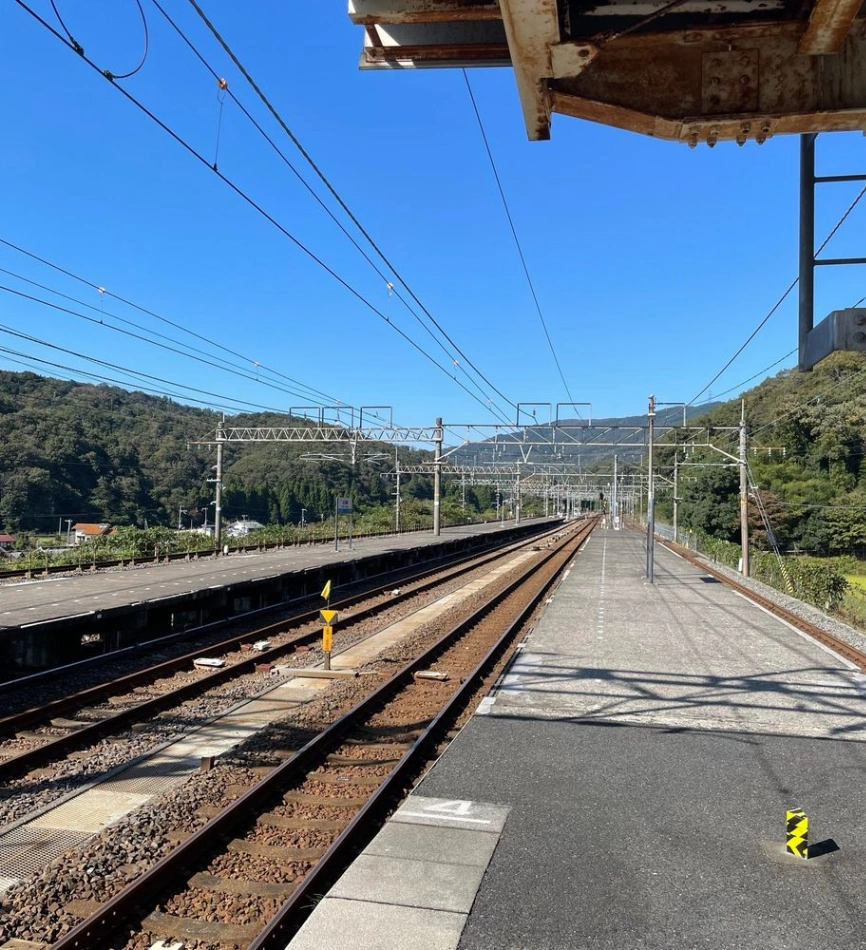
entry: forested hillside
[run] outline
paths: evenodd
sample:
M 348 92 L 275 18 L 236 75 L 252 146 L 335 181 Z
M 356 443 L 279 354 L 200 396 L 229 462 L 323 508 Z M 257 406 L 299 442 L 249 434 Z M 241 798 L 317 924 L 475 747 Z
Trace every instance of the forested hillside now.
M 866 554 L 866 360 L 865 354 L 839 353 L 819 364 L 812 372 L 784 371 L 744 394 L 749 443 L 749 464 L 752 481 L 759 491 L 750 498 L 750 532 L 757 546 L 768 545 L 767 529 L 756 502 L 760 499 L 766 509 L 770 526 L 781 549 L 820 555 Z M 680 523 L 729 540 L 739 541 L 738 468 L 706 467 L 693 463 L 724 462 L 723 456 L 704 449 L 686 453 L 680 448 L 677 457 L 692 464 L 681 468 Z M 740 418 L 739 398 L 714 409 L 704 419 L 717 426 L 737 426 Z M 736 436 L 718 434 L 713 443 L 736 455 Z M 662 513 L 671 516 L 670 491 L 662 494 Z M 663 449 L 659 457 L 662 465 L 672 466 L 673 453 Z
M 212 436 L 219 417 L 213 412 L 122 389 L 60 381 L 26 373 L 0 372 L 0 530 L 55 532 L 60 520 L 105 521 L 118 525 L 176 525 L 180 508 L 184 525 L 212 522 L 214 452 L 188 444 Z M 745 393 L 750 475 L 759 492 L 750 501 L 751 535 L 756 546 L 768 546 L 767 526 L 755 501 L 760 497 L 780 548 L 817 554 L 866 554 L 866 354 L 835 354 L 809 373 L 783 372 Z M 225 456 L 225 519 L 245 517 L 272 524 L 298 523 L 304 508 L 309 522 L 332 513 L 334 495 L 349 492 L 348 447 L 274 443 L 227 446 Z M 738 469 L 718 466 L 727 459 L 709 449 L 680 449 L 680 523 L 731 541 L 739 540 Z M 393 504 L 394 479 L 382 475 L 393 470 L 394 447 L 369 443 L 360 452 L 352 489 L 357 508 Z M 401 487 L 405 504 L 424 506 L 432 495 L 431 478 L 404 476 Z M 740 418 L 740 399 L 716 406 L 703 419 L 716 426 L 737 426 Z M 494 506 L 492 488 L 466 486 L 467 511 L 484 511 Z M 283 425 L 287 417 L 259 414 L 232 417 L 232 424 Z M 663 520 L 672 516 L 672 492 L 659 480 L 657 511 Z M 657 472 L 670 476 L 675 450 L 658 447 Z M 734 455 L 737 451 L 736 433 L 715 433 L 711 442 Z M 443 505 L 462 507 L 461 485 L 445 484 Z M 430 454 L 400 448 L 403 464 L 419 461 Z
M 179 509 L 185 526 L 213 520 L 214 486 L 206 481 L 214 475 L 215 452 L 188 444 L 212 436 L 218 419 L 217 413 L 114 387 L 88 385 L 41 377 L 30 373 L 0 372 L 0 530 L 55 532 L 60 519 L 130 525 L 177 525 Z M 348 493 L 350 469 L 338 460 L 304 459 L 305 454 L 322 452 L 322 446 L 295 444 L 228 445 L 225 452 L 225 519 L 246 516 L 265 523 L 299 522 L 302 508 L 307 508 L 307 521 L 332 512 L 334 492 Z M 393 469 L 393 446 L 364 445 L 351 490 L 359 506 L 390 502 L 394 479 L 381 478 L 378 472 Z M 231 418 L 238 425 L 285 425 L 287 418 L 255 413 Z M 428 478 L 403 479 L 407 499 L 433 494 Z M 418 461 L 426 454 L 400 448 L 402 462 Z M 327 455 L 348 455 L 348 447 L 333 445 Z

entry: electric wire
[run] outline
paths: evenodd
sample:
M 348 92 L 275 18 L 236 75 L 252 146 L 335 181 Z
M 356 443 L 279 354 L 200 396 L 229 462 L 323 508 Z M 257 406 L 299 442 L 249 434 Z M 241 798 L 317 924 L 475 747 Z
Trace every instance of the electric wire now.
M 784 301 L 799 282 L 799 276 L 793 280 L 779 299 L 764 318 L 759 323 L 746 340 L 722 368 L 701 391 L 696 394 L 687 405 L 692 405 L 713 385 L 747 347 Z M 866 186 L 864 186 L 828 234 L 815 253 L 815 259 L 827 245 L 866 193 Z
M 206 158 L 179 134 L 121 85 L 114 82 L 82 51 L 79 56 L 90 68 L 110 81 L 113 88 L 149 118 L 185 150 L 225 183 L 231 190 L 270 223 L 292 243 L 368 309 L 381 319 L 404 339 L 407 343 L 441 372 L 454 382 L 487 411 L 491 411 L 489 406 L 438 362 L 411 337 L 345 279 L 335 271 L 230 178 L 211 165 Z M 69 49 L 75 49 L 66 39 L 23 0 L 13 1 L 45 28 L 60 42 Z
M 133 332 L 71 309 L 13 288 L 0 284 L 0 291 L 5 292 L 60 312 L 83 320 L 94 325 L 109 329 L 115 332 L 170 352 L 183 358 L 192 360 L 212 367 L 227 372 L 226 368 L 211 360 L 160 342 L 138 333 Z M 252 381 L 268 385 L 266 381 L 258 380 L 254 375 L 231 369 L 232 373 Z M 271 388 L 305 399 L 311 398 L 307 394 L 294 392 L 271 385 Z M 277 410 L 285 414 L 285 409 Z
M 533 283 L 499 174 L 466 69 L 464 68 L 462 72 L 468 94 L 501 201 L 535 307 L 550 351 L 566 393 L 570 402 L 574 403 L 557 354 Z
M 5 354 L 5 361 L 42 373 L 46 366 L 69 374 L 65 379 L 75 382 L 82 382 L 81 378 L 115 384 L 124 388 L 130 385 L 131 381 L 89 372 L 81 368 L 71 367 L 8 348 L 0 345 L 0 353 Z M 229 407 L 225 404 L 198 399 L 189 395 L 154 387 L 136 380 L 137 390 L 151 395 L 172 397 L 185 403 L 192 402 L 215 411 L 226 411 Z M 15 356 L 22 357 L 16 360 Z M 67 465 L 75 463 L 64 463 Z
M 172 352 L 208 365 L 241 378 L 256 382 L 267 387 L 286 394 L 304 399 L 316 400 L 315 396 L 287 388 L 284 384 L 277 384 L 267 379 L 262 379 L 247 370 L 195 347 L 188 347 L 179 350 L 172 347 L 165 347 Z M 147 328 L 142 325 L 78 299 L 4 268 L 0 267 L 0 271 L 26 283 L 39 288 L 66 300 L 87 308 L 95 312 L 183 347 L 186 345 L 174 338 Z M 119 330 L 102 319 L 97 320 L 71 310 L 63 310 L 68 314 L 79 317 L 109 329 Z M 155 341 L 133 334 L 136 338 L 157 346 L 163 346 Z M 29 299 L 47 306 L 51 303 L 34 297 Z M 331 405 L 335 400 L 331 397 L 325 397 L 330 401 L 321 405 Z M 201 357 L 192 356 L 188 350 L 201 354 Z M 0 286 L 0 290 L 8 289 Z M 219 363 L 212 362 L 219 359 Z
M 284 414 L 284 410 L 276 407 L 264 406 L 260 404 L 254 403 L 180 383 L 97 358 L 39 338 L 15 329 L 4 324 L 0 324 L 0 331 L 14 337 L 67 354 L 91 363 L 128 374 L 182 389 L 260 410 Z
M 732 392 L 739 390 L 743 386 L 762 376 L 772 369 L 798 352 L 798 346 L 794 348 L 761 370 L 744 380 L 728 389 L 721 392 L 699 404 L 694 404 L 698 407 L 709 404 Z
M 497 388 L 477 367 L 418 298 L 401 274 L 360 222 L 313 159 L 242 63 L 229 45 L 195 0 L 189 0 L 190 4 L 259 98 L 352 222 L 422 311 L 453 348 L 491 389 L 512 408 L 516 408 L 516 404 Z
M 188 48 L 238 108 L 325 213 L 364 259 L 381 280 L 384 286 L 402 303 L 417 322 L 443 352 L 450 362 L 460 370 L 468 382 L 473 385 L 490 404 L 487 393 L 445 346 L 441 340 L 421 318 L 392 282 L 323 200 L 272 138 L 228 85 L 221 86 L 225 82 L 185 33 L 157 0 L 150 0 Z M 320 177 L 322 173 L 285 125 L 279 120 L 292 140 Z M 346 207 L 333 187 L 325 180 L 329 188 L 365 237 L 372 243 L 371 239 Z M 374 243 L 375 250 L 391 271 L 393 276 L 406 286 L 391 264 Z M 500 419 L 505 416 L 494 412 Z M 258 92 L 258 87 L 253 84 L 253 88 Z M 477 374 L 477 369 L 468 361 Z M 463 355 L 458 347 L 458 354 Z
M 333 397 L 286 374 L 271 368 L 178 323 L 112 292 L 111 291 L 1 237 L 0 243 L 96 291 L 102 296 L 111 298 L 158 321 L 181 331 L 197 339 L 250 365 L 257 365 L 260 369 L 316 395 L 302 397 L 313 399 L 317 396 L 327 401 L 335 401 Z
M 142 56 L 137 66 L 132 70 L 124 74 L 114 74 L 107 70 L 102 71 L 106 78 L 113 80 L 121 80 L 130 78 L 139 72 L 145 64 L 149 51 L 149 31 L 146 16 L 140 0 L 135 0 L 140 14 L 143 29 L 144 45 Z M 80 54 L 84 54 L 84 48 L 72 35 L 62 17 L 54 0 L 50 0 L 51 6 L 73 49 Z

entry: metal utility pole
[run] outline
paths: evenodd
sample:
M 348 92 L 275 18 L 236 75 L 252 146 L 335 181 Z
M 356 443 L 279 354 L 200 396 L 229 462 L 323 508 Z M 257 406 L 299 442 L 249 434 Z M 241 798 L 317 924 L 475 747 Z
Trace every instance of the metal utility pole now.
M 400 478 L 401 475 L 399 459 L 397 456 L 397 449 L 395 446 L 396 489 L 395 496 L 395 530 L 398 535 L 400 532 L 400 507 L 401 501 Z
M 647 505 L 647 555 L 646 576 L 649 583 L 654 583 L 654 529 L 655 521 L 654 498 L 653 463 L 655 404 L 655 396 L 650 394 L 648 410 L 648 482 Z
M 516 477 L 514 493 L 514 520 L 516 525 L 520 524 L 521 512 L 521 498 L 520 475 L 520 468 L 518 464 L 518 473 Z
M 218 425 L 216 435 L 217 448 L 216 471 L 215 485 L 216 489 L 214 546 L 217 553 L 221 553 L 222 549 L 221 539 L 222 525 L 222 493 L 223 471 L 223 441 L 225 437 L 222 420 Z
M 747 437 L 745 423 L 745 408 L 743 399 L 741 403 L 741 418 L 739 430 L 740 495 L 741 560 L 742 564 L 742 576 L 746 578 L 750 577 L 749 552 L 748 500 Z
M 339 504 L 338 497 L 335 495 L 334 510 L 335 514 L 334 519 L 335 523 L 334 540 L 334 550 L 339 552 L 338 516 L 339 518 Z
M 357 459 L 357 440 L 353 440 L 351 446 L 351 462 L 349 482 L 349 501 L 350 505 L 349 516 L 348 543 L 349 549 L 353 550 L 353 512 L 354 504 L 353 500 L 355 467 Z
M 611 503 L 611 528 L 617 529 L 618 516 L 618 509 L 617 476 L 618 464 L 618 457 L 614 453 L 613 480 Z
M 814 292 L 815 258 L 814 220 L 815 214 L 815 133 L 800 135 L 800 209 L 799 254 L 799 368 L 802 372 L 806 366 L 806 338 L 814 325 Z
M 183 527 L 182 522 L 182 513 L 188 513 L 186 509 L 183 509 L 181 505 L 179 505 L 178 518 L 178 530 L 182 530 Z
M 678 489 L 679 465 L 678 459 L 675 455 L 674 462 L 673 485 L 673 524 L 674 544 L 678 543 L 678 502 L 679 504 Z
M 433 512 L 433 533 L 437 538 L 441 533 L 440 519 L 441 513 L 441 461 L 443 440 L 442 417 L 436 419 L 436 429 L 434 442 L 435 446 L 434 453 L 434 489 Z

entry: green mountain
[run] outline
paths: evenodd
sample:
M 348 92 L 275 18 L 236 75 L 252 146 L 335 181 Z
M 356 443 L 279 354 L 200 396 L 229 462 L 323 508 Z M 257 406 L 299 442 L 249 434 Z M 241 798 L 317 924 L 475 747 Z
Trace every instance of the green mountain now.
M 0 372 L 0 530 L 53 532 L 65 519 L 135 525 L 177 525 L 179 508 L 185 525 L 212 521 L 214 450 L 190 445 L 214 433 L 217 413 L 122 389 L 62 381 L 25 373 Z M 866 354 L 841 353 L 826 360 L 809 373 L 786 370 L 745 393 L 751 479 L 756 489 L 750 497 L 750 529 L 755 544 L 769 546 L 771 534 L 781 548 L 819 554 L 866 553 Z M 348 455 L 348 446 L 269 443 L 225 447 L 225 518 L 247 517 L 267 524 L 298 523 L 305 507 L 308 522 L 332 513 L 334 495 L 351 493 L 359 510 L 393 503 L 394 480 L 381 475 L 393 471 L 394 446 L 366 443 L 350 485 L 348 459 L 320 457 Z M 664 446 L 675 436 L 661 434 L 656 455 L 658 473 L 670 477 L 675 456 L 680 462 L 680 526 L 699 528 L 726 540 L 739 540 L 738 469 L 718 466 L 727 459 L 711 449 Z M 491 443 L 465 447 L 451 457 L 455 463 L 490 462 L 483 454 L 498 448 L 497 460 L 518 461 L 522 429 Z M 493 507 L 490 486 L 464 486 L 458 481 L 444 485 L 444 497 L 463 512 Z M 722 427 L 736 427 L 740 418 L 740 398 L 713 406 L 691 421 Z M 428 476 L 402 477 L 403 501 L 427 503 L 433 492 Z M 285 425 L 288 418 L 269 413 L 233 416 L 231 425 Z M 584 467 L 609 468 L 612 449 L 579 448 Z M 659 518 L 671 518 L 672 493 L 660 478 L 657 499 Z M 645 415 L 592 421 L 594 433 L 609 425 L 643 425 Z M 736 455 L 736 433 L 717 432 L 709 440 L 718 448 Z M 620 471 L 638 468 L 642 437 L 636 435 L 631 462 L 620 452 Z M 399 448 L 403 465 L 430 459 L 430 453 Z M 556 453 L 533 450 L 532 460 Z M 663 410 L 681 418 L 681 408 Z M 659 414 L 657 421 L 674 421 Z
M 207 481 L 214 477 L 215 451 L 189 444 L 206 439 L 215 432 L 219 414 L 156 397 L 103 385 L 97 386 L 46 378 L 30 373 L 0 372 L 0 529 L 7 531 L 33 530 L 46 533 L 66 529 L 65 520 L 146 526 L 178 524 L 179 511 L 184 525 L 213 522 L 214 486 Z M 297 523 L 305 507 L 308 522 L 332 512 L 334 494 L 350 494 L 350 467 L 337 459 L 305 459 L 304 455 L 323 452 L 322 445 L 274 443 L 225 446 L 223 513 L 227 520 L 244 516 L 265 523 Z M 351 492 L 359 508 L 389 503 L 394 481 L 380 477 L 380 472 L 393 470 L 394 447 L 370 443 L 365 446 L 351 484 Z M 288 417 L 262 413 L 233 416 L 230 424 L 258 426 L 285 425 Z M 426 497 L 432 493 L 428 478 L 403 479 L 404 497 Z M 417 462 L 430 454 L 399 448 L 402 463 Z M 348 455 L 348 446 L 326 446 L 327 455 Z M 372 453 L 381 456 L 376 462 L 366 459 Z
M 866 354 L 838 352 L 808 373 L 786 370 L 743 394 L 748 435 L 748 461 L 752 485 L 749 507 L 750 533 L 758 546 L 769 546 L 772 535 L 780 549 L 822 555 L 866 553 Z M 726 461 L 719 453 L 704 449 L 689 451 L 679 448 L 676 457 L 691 464 L 681 469 L 680 525 L 701 529 L 726 540 L 739 541 L 739 470 L 703 464 Z M 737 426 L 742 408 L 739 397 L 713 409 L 700 420 L 714 426 Z M 737 455 L 736 435 L 719 433 L 710 440 L 720 448 Z M 658 454 L 661 469 L 673 467 L 674 450 L 662 448 Z M 662 490 L 660 514 L 670 516 L 671 497 Z

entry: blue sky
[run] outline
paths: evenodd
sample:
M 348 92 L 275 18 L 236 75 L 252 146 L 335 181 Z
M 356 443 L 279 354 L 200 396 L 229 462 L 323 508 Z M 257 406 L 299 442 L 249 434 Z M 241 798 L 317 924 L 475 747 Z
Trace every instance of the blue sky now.
M 507 413 L 508 405 L 481 382 L 481 396 L 349 243 L 229 99 L 222 106 L 217 167 L 386 317 L 375 314 L 14 3 L 0 9 L 1 237 L 240 355 L 232 356 L 0 245 L 1 284 L 103 320 L 101 326 L 0 291 L 0 325 L 63 348 L 168 380 L 152 387 L 238 410 L 240 402 L 282 410 L 314 402 L 286 376 L 350 405 L 390 405 L 401 424 L 488 421 L 490 396 Z M 591 403 L 596 417 L 644 412 L 649 392 L 666 401 L 690 401 L 717 373 L 784 291 L 797 272 L 798 139 L 692 149 L 555 115 L 551 142 L 527 142 L 511 70 L 487 68 L 469 75 L 535 287 L 573 400 Z M 570 400 L 549 351 L 500 202 L 461 72 L 453 70 L 362 72 L 357 68 L 363 33 L 349 22 L 343 2 L 240 4 L 210 1 L 206 10 L 314 159 L 433 316 L 498 390 L 513 402 L 558 403 Z M 147 60 L 139 73 L 121 84 L 211 161 L 215 158 L 220 106 L 215 82 L 147 0 L 142 0 L 151 38 Z M 57 0 L 58 9 L 89 57 L 116 74 L 132 69 L 142 54 L 142 25 L 134 0 Z M 164 6 L 330 206 L 335 205 L 184 0 L 162 0 Z M 796 347 L 796 291 L 710 392 L 717 395 L 760 371 Z M 818 269 L 816 319 L 866 295 L 864 267 Z M 818 173 L 864 172 L 864 137 L 838 133 L 818 138 Z M 0 331 L 0 347 L 137 384 L 120 372 Z M 852 183 L 820 186 L 816 238 L 821 241 L 860 189 Z M 864 210 L 858 205 L 827 251 L 835 256 L 862 255 Z M 176 354 L 110 330 L 107 325 L 173 337 Z M 398 326 L 478 396 L 474 399 L 394 331 Z M 191 359 L 195 348 L 233 361 L 241 376 Z M 24 276 L 96 307 L 89 311 L 22 282 Z M 32 0 L 32 7 L 57 28 L 49 0 Z M 0 368 L 21 369 L 20 358 L 0 351 Z M 141 324 L 143 331 L 116 322 L 111 314 Z M 30 363 L 48 375 L 76 374 Z M 215 395 L 179 390 L 180 382 Z

